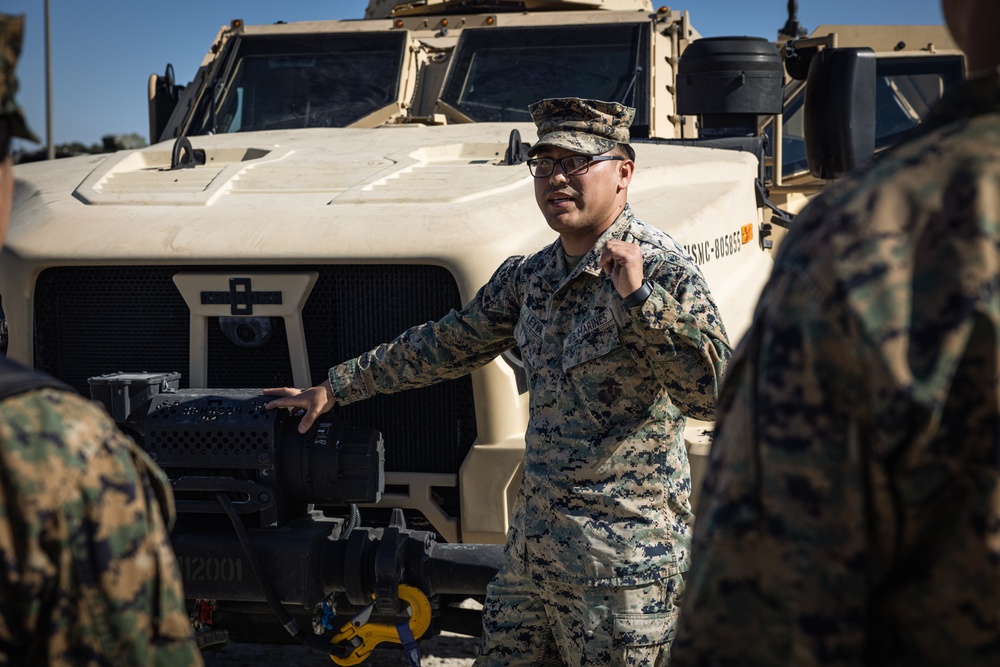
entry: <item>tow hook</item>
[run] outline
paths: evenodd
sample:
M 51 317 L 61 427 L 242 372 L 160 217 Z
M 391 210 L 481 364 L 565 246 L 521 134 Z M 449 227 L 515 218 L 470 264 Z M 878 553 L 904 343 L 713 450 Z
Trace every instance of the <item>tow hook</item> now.
M 416 642 L 428 629 L 431 619 L 431 607 L 427 598 L 419 589 L 403 584 L 398 584 L 398 598 L 409 605 L 409 621 L 395 625 L 368 622 L 375 607 L 374 601 L 363 609 L 332 638 L 331 643 L 338 644 L 345 642 L 353 646 L 353 650 L 346 657 L 330 656 L 336 664 L 347 666 L 357 664 L 367 659 L 378 643 L 389 642 L 402 644 L 412 666 L 416 667 L 420 662 L 420 654 Z

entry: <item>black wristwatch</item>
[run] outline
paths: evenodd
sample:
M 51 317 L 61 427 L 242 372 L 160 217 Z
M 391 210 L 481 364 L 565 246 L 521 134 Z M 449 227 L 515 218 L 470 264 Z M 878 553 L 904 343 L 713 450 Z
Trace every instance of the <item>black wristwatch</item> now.
M 640 306 L 645 303 L 651 294 L 653 289 L 651 282 L 648 279 L 643 281 L 642 285 L 631 294 L 624 298 L 623 303 L 626 308 L 632 309 Z

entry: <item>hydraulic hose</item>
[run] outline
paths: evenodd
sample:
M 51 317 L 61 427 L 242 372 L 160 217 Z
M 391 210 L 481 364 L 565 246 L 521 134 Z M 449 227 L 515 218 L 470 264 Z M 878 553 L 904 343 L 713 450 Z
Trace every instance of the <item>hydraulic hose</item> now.
M 266 579 L 259 561 L 252 549 L 249 536 L 230 499 L 226 494 L 218 493 L 214 495 L 230 519 L 249 564 L 259 584 L 269 606 L 290 635 L 304 646 L 320 651 L 329 656 L 345 658 L 354 650 L 351 646 L 337 646 L 311 633 L 306 633 L 301 630 L 297 623 L 283 606 Z

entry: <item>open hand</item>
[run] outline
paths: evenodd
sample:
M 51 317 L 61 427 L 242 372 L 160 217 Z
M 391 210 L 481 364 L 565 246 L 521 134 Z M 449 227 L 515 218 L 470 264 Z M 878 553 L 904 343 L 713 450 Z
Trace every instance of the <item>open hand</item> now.
M 305 390 L 285 387 L 264 389 L 262 393 L 266 396 L 274 396 L 279 397 L 265 405 L 267 410 L 287 408 L 293 411 L 298 410 L 305 411 L 298 426 L 299 433 L 306 433 L 320 415 L 332 409 L 336 403 L 336 399 L 334 395 L 330 384 L 328 380 L 322 384 Z

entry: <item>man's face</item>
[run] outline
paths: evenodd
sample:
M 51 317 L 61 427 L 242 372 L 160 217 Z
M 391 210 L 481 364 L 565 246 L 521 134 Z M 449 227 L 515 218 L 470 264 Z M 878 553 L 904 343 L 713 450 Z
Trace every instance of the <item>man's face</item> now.
M 604 230 L 610 226 L 624 207 L 627 189 L 635 164 L 626 159 L 619 161 L 612 160 L 591 162 L 586 174 L 567 175 L 558 164 L 549 177 L 535 178 L 534 183 L 536 201 L 549 226 L 563 237 L 567 252 L 579 254 L 569 247 L 568 241 L 585 245 L 583 253 L 590 248 Z M 546 146 L 533 157 L 558 159 L 578 153 L 559 147 Z

